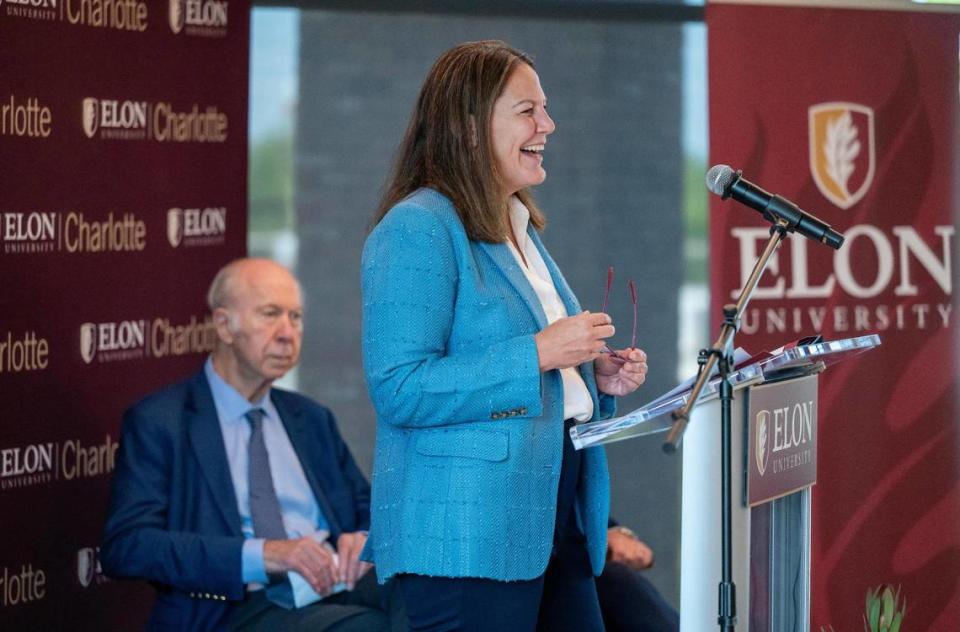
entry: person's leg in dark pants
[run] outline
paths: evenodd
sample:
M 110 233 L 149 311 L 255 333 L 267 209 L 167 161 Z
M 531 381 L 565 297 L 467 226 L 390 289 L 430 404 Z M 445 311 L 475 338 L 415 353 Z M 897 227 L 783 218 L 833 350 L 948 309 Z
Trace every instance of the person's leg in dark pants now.
M 564 535 L 546 571 L 537 628 L 539 632 L 603 632 L 604 626 L 599 604 L 596 587 L 586 547 L 585 537 L 580 532 Z
M 538 607 L 543 587 L 543 578 L 526 581 L 500 581 L 485 579 L 432 577 L 406 574 L 395 577 L 398 588 L 403 598 L 411 632 L 498 632 L 502 630 L 513 632 L 533 632 L 536 627 Z
M 663 598 L 652 584 L 642 574 L 621 563 L 608 561 L 602 575 L 595 580 L 604 622 L 609 632 L 676 632 L 679 628 L 679 614 Z
M 394 580 L 389 581 L 385 584 L 379 584 L 374 568 L 363 576 L 356 584 L 353 590 L 344 592 L 334 596 L 337 603 L 360 606 L 386 614 L 390 622 L 389 631 L 394 632 L 407 632 L 407 620 L 402 598 Z M 335 628 L 338 632 L 340 628 Z
M 236 632 L 272 632 L 276 630 L 311 632 L 317 631 L 330 632 L 389 632 L 389 621 L 384 613 L 360 606 L 339 604 L 321 601 L 299 609 L 288 610 L 267 601 L 261 590 L 250 595 L 234 614 L 230 629 Z M 354 623 L 361 625 L 365 627 L 355 627 Z
M 538 632 L 603 632 L 603 626 L 592 569 L 586 545 L 586 538 L 578 524 L 575 506 L 580 479 L 582 460 L 582 454 L 574 449 L 569 433 L 574 420 L 567 420 L 564 425 L 563 458 L 558 490 L 556 522 L 553 551 L 545 573 L 543 595 L 539 611 Z
M 392 596 L 393 586 L 389 583 L 384 586 L 378 585 L 372 570 L 359 580 L 354 590 L 341 592 L 299 609 L 287 610 L 268 601 L 262 591 L 252 593 L 236 608 L 230 623 L 230 629 L 240 632 L 271 632 L 278 630 L 313 632 L 400 632 L 406 629 L 402 614 L 402 609 Z
M 327 632 L 384 632 L 390 629 L 390 622 L 387 616 L 381 612 L 367 609 L 362 612 L 352 615 L 335 624 L 327 629 Z

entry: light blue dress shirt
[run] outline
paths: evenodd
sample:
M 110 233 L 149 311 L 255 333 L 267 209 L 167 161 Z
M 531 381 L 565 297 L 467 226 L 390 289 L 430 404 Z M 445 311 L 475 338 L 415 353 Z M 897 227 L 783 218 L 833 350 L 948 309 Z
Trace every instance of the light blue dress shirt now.
M 263 428 L 264 440 L 270 461 L 270 469 L 281 510 L 285 529 L 289 538 L 297 538 L 313 534 L 320 530 L 329 530 L 329 526 L 308 483 L 301 464 L 268 393 L 260 402 L 251 403 L 217 374 L 209 357 L 203 368 L 210 386 L 222 433 L 241 522 L 242 534 L 246 538 L 242 551 L 242 582 L 247 583 L 267 583 L 263 554 L 264 539 L 254 537 L 253 527 L 249 504 L 248 477 L 248 446 L 251 429 L 244 415 L 253 408 L 264 409 Z

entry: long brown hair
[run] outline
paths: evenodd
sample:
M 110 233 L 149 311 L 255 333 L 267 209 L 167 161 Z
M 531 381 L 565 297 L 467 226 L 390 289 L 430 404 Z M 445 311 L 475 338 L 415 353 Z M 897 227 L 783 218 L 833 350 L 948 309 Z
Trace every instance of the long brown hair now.
M 526 63 L 533 69 L 533 60 L 526 54 L 497 39 L 463 43 L 447 51 L 436 61 L 424 82 L 409 124 L 398 150 L 393 171 L 373 221 L 375 226 L 393 206 L 418 188 L 428 186 L 440 191 L 452 201 L 470 239 L 489 242 L 501 242 L 507 238 L 510 228 L 507 204 L 503 198 L 491 141 L 490 126 L 494 103 L 502 93 L 508 77 L 518 63 Z M 546 222 L 528 190 L 523 189 L 516 194 L 530 211 L 530 223 L 541 230 Z

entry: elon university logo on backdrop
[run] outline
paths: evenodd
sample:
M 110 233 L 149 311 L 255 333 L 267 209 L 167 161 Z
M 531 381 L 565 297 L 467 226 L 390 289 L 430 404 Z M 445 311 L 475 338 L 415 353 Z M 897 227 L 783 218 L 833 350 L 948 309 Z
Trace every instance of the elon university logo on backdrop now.
M 77 555 L 77 574 L 80 584 L 85 588 L 90 586 L 94 579 L 97 569 L 97 562 L 94 549 L 90 547 L 86 547 L 78 550 Z
M 169 242 L 174 249 L 179 246 L 183 238 L 183 211 L 179 208 L 172 208 L 168 210 L 167 220 L 167 233 Z
M 96 355 L 97 345 L 96 339 L 97 329 L 95 323 L 85 323 L 81 325 L 80 336 L 80 346 L 81 356 L 85 363 L 90 364 Z
M 185 6 L 184 0 L 170 0 L 169 5 L 169 10 L 168 15 L 170 28 L 174 34 L 179 34 L 183 28 L 184 24 Z
M 811 173 L 820 192 L 834 204 L 842 209 L 848 209 L 862 199 L 872 184 L 875 167 L 874 113 L 871 107 L 848 102 L 828 102 L 811 106 L 808 111 L 809 129 L 809 153 Z
M 83 129 L 88 138 L 92 138 L 96 134 L 100 117 L 99 100 L 95 98 L 84 98 L 82 102 L 82 107 Z

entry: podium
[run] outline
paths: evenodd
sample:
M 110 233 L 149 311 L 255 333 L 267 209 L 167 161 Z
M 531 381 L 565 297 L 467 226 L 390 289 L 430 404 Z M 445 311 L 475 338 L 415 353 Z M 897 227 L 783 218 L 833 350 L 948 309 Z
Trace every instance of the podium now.
M 794 629 L 809 630 L 810 585 L 811 486 L 816 482 L 817 446 L 817 392 L 819 376 L 827 367 L 880 345 L 879 335 L 807 344 L 793 344 L 753 357 L 739 351 L 735 356 L 736 370 L 728 380 L 734 386 L 732 460 L 732 568 L 736 594 L 737 627 L 754 632 L 771 632 Z M 718 583 L 721 576 L 721 513 L 720 460 L 721 432 L 717 377 L 702 390 L 683 440 L 680 627 L 682 632 L 706 631 L 717 628 Z M 692 379 L 641 408 L 614 419 L 577 425 L 569 431 L 577 449 L 668 431 L 674 421 L 669 414 L 688 403 Z

